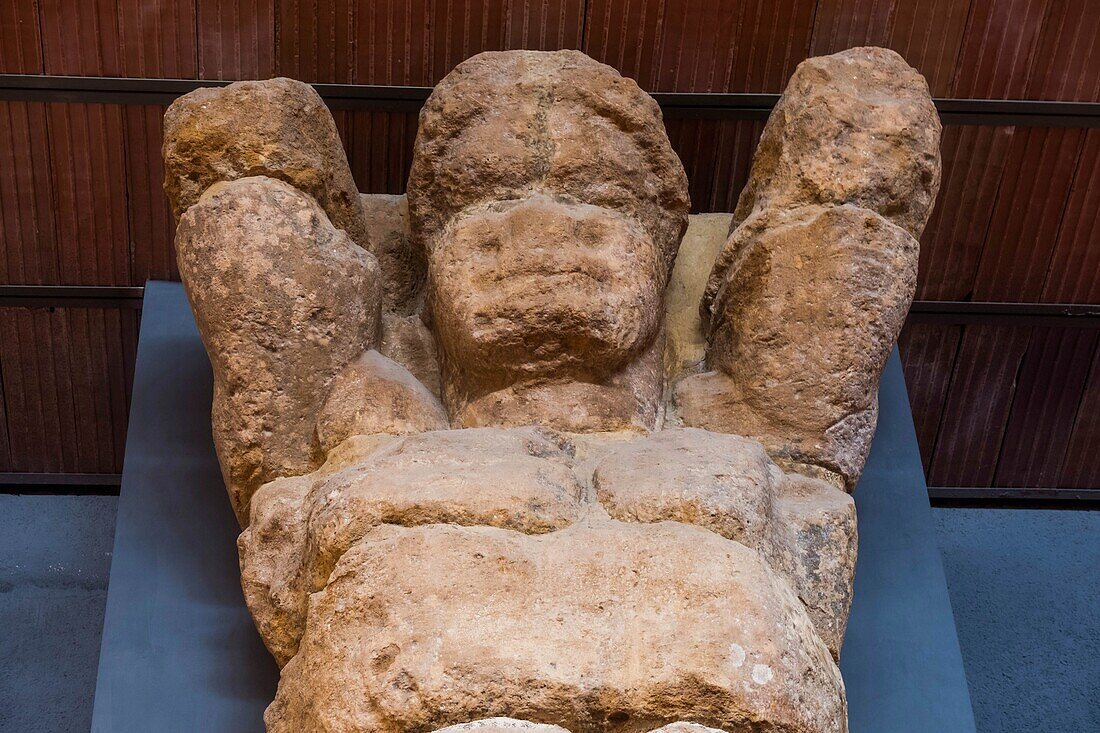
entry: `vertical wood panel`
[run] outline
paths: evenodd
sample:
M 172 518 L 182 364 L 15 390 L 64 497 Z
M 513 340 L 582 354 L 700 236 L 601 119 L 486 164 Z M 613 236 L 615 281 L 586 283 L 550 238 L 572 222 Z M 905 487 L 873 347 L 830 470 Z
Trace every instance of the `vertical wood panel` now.
M 1100 128 L 1087 131 L 1061 224 L 1051 266 L 1043 288 L 1042 300 L 1049 302 L 1078 303 L 1100 303 Z
M 1086 101 L 1100 101 L 1100 10 L 1094 0 L 1052 0 L 1039 40 L 1035 62 L 1025 92 L 1027 98 Z
M 596 59 L 612 65 L 650 91 L 719 91 L 780 92 L 796 65 L 808 55 L 815 0 L 739 0 L 730 3 L 719 0 L 669 0 L 663 3 L 643 0 L 589 0 L 584 50 Z
M 3 370 L 4 399 L 12 459 L 8 470 L 23 472 L 94 472 L 113 473 L 121 471 L 132 368 L 123 363 L 133 358 L 137 324 L 135 311 L 115 309 L 11 309 L 0 309 L 0 325 L 7 337 L 0 340 L 0 366 Z
M 54 199 L 50 174 L 51 162 L 46 129 L 46 105 L 41 103 L 0 102 L 0 188 L 0 282 L 7 284 L 54 284 L 59 281 L 58 258 L 54 216 Z
M 747 180 L 753 153 L 763 129 L 764 121 L 744 120 L 671 119 L 666 121 L 671 143 L 683 163 L 689 179 L 689 190 L 693 212 L 732 211 Z
M 597 60 L 615 67 L 623 74 L 634 78 L 643 89 L 654 90 L 657 77 L 657 59 L 654 51 L 661 42 L 668 3 L 664 0 L 587 0 L 587 9 L 583 50 Z
M 276 41 L 276 67 L 279 74 L 305 81 L 324 83 L 355 83 L 355 62 L 359 43 L 367 43 L 365 39 L 358 39 L 356 32 L 357 1 L 353 0 L 282 0 L 278 4 L 278 33 Z M 392 3 L 370 3 L 369 5 L 392 5 Z
M 196 0 L 198 55 L 198 70 L 200 79 L 265 79 L 273 76 L 275 68 L 275 0 Z
M 908 325 L 903 331 L 899 340 L 899 347 L 905 373 L 908 394 L 925 472 L 929 471 L 952 373 L 962 334 L 962 326 L 946 326 L 916 323 Z
M 1041 294 L 1084 137 L 1084 130 L 1057 128 L 1018 128 L 1015 132 L 979 265 L 974 288 L 974 300 L 1036 302 Z
M 198 56 L 195 0 L 116 0 L 119 32 L 121 74 L 125 76 L 197 79 Z
M 134 284 L 142 284 L 149 279 L 179 279 L 173 245 L 175 222 L 163 189 L 164 168 L 161 153 L 163 130 L 162 120 L 165 108 L 158 106 L 129 106 L 124 108 L 127 152 L 126 182 L 128 193 L 128 220 L 130 235 L 131 279 Z
M 1015 394 L 1017 374 L 1030 337 L 1030 329 L 987 326 L 969 326 L 964 329 L 954 370 L 944 406 L 944 413 L 931 462 L 928 479 L 930 485 L 985 487 L 991 486 L 1000 452 L 1006 423 Z
M 66 284 L 129 285 L 131 281 L 126 192 L 125 155 L 121 107 L 109 105 L 51 103 L 46 106 L 50 145 L 53 164 L 54 196 L 61 281 Z
M 1076 417 L 1058 482 L 1059 486 L 1070 488 L 1100 488 L 1100 461 L 1097 456 L 1097 448 L 1100 444 L 1100 344 L 1094 352 L 1090 374 L 1088 378 L 1083 396 L 1079 404 Z
M 963 98 L 1020 98 L 1024 92 L 1041 28 L 1050 0 L 973 0 L 951 91 L 951 96 Z
M 820 0 L 816 12 L 811 56 L 833 53 L 855 46 L 872 45 L 887 47 L 896 51 L 926 77 L 933 94 L 942 96 L 947 93 L 956 68 L 956 61 L 960 52 L 971 0 L 855 0 Z
M 37 8 L 35 0 L 5 0 L 0 6 L 0 73 L 38 74 L 43 72 Z
M 948 127 L 944 129 L 942 147 L 943 175 L 936 205 L 921 239 L 921 246 L 917 298 L 930 300 L 967 300 L 972 294 L 981 255 L 1014 133 L 1014 128 L 974 127 Z
M 1063 460 L 1066 454 L 1100 332 L 1094 330 L 1054 328 L 1036 328 L 1021 367 L 1012 409 L 1006 425 L 1004 441 L 994 478 L 994 485 L 1009 487 L 1049 487 L 1057 485 Z

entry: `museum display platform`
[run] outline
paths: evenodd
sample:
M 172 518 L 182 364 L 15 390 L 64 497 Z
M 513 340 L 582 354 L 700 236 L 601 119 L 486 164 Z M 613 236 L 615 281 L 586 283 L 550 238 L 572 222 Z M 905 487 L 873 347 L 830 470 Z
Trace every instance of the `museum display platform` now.
M 236 539 L 239 530 L 224 490 L 210 433 L 212 374 L 180 284 L 151 282 L 146 289 L 92 725 L 94 733 L 182 732 L 241 733 L 263 730 L 262 712 L 274 695 L 279 673 L 248 616 L 239 584 Z M 973 733 L 974 721 L 899 359 L 893 354 L 881 384 L 879 425 L 869 460 L 855 494 L 859 517 L 859 553 L 853 605 L 841 662 L 848 698 L 851 733 Z

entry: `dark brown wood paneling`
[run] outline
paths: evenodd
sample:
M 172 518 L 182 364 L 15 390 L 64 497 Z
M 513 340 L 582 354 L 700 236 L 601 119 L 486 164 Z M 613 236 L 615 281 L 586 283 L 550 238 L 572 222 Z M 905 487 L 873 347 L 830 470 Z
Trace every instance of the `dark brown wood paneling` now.
M 351 117 L 350 130 L 349 161 L 358 186 L 362 192 L 399 194 L 405 192 L 417 128 L 418 117 L 414 114 L 390 112 L 354 112 Z
M 47 136 L 46 105 L 41 103 L 0 102 L 0 188 L 0 282 L 7 284 L 56 284 L 59 280 L 57 244 L 55 233 L 54 197 L 51 180 L 51 160 Z
M 202 79 L 267 79 L 275 74 L 275 0 L 196 0 L 198 55 L 198 76 Z
M 1017 128 L 1014 135 L 980 259 L 972 299 L 980 301 L 1037 301 L 1041 294 L 1084 137 L 1084 130 L 1059 128 Z
M 1100 344 L 1094 352 L 1090 372 L 1083 396 L 1079 404 L 1072 433 L 1061 469 L 1058 486 L 1070 488 L 1095 488 L 1100 486 L 1100 460 L 1097 455 L 1100 444 Z
M 936 205 L 921 239 L 920 262 L 917 297 L 926 300 L 965 300 L 970 298 L 1014 132 L 1014 128 L 976 127 L 949 127 L 944 129 L 942 145 L 943 175 Z
M 683 163 L 689 179 L 689 188 L 693 212 L 732 211 L 747 180 L 753 154 L 764 125 L 763 121 L 743 120 L 672 119 L 666 121 L 671 143 Z
M 197 79 L 198 55 L 195 0 L 116 0 L 120 45 L 120 72 L 123 76 Z
M 1026 98 L 1086 101 L 1100 100 L 1100 10 L 1094 0 L 1052 0 L 1039 38 L 1037 52 L 1024 94 Z
M 137 312 L 119 309 L 0 309 L 0 325 L 7 337 L 0 339 L 0 368 L 3 374 L 4 398 L 12 459 L 8 470 L 23 472 L 117 472 L 121 470 L 132 367 L 137 327 Z
M 956 68 L 950 96 L 962 98 L 1020 98 L 1026 89 L 1028 77 L 1042 25 L 1050 0 L 972 0 L 969 19 L 963 37 L 962 48 Z
M 993 482 L 994 486 L 1015 487 L 1052 487 L 1058 485 L 1062 463 L 1066 454 L 1100 332 L 1096 330 L 1053 328 L 1035 328 L 1022 364 Z
M 73 284 L 130 285 L 130 266 L 125 173 L 125 151 L 121 109 L 116 105 L 51 103 L 47 105 L 47 129 L 51 157 L 57 245 L 61 283 Z M 59 0 L 42 0 L 40 8 L 45 70 L 47 74 L 116 76 L 122 73 L 117 6 L 109 0 L 70 4 Z
M 329 0 L 322 2 L 315 0 L 283 0 L 277 4 L 278 17 L 276 45 L 276 68 L 278 74 L 310 82 L 331 83 L 356 83 L 355 64 L 359 45 L 370 43 L 357 35 L 356 21 L 359 3 L 354 0 Z M 365 3 L 372 7 L 383 3 Z
M 43 71 L 37 7 L 37 0 L 9 0 L 0 5 L 0 73 L 25 74 L 37 74 Z
M 1066 303 L 1100 303 L 1100 129 L 1092 129 L 1087 132 L 1061 223 L 1051 265 L 1047 274 L 1042 294 L 1042 301 Z
M 796 65 L 808 55 L 815 0 L 740 0 L 731 3 L 718 0 L 686 0 L 659 2 L 648 0 L 589 0 L 584 45 L 586 53 L 636 79 L 643 88 L 653 91 L 724 91 L 775 92 L 781 90 Z
M 834 53 L 854 46 L 871 45 L 888 47 L 898 52 L 927 78 L 933 95 L 946 95 L 955 72 L 957 58 L 960 52 L 971 0 L 913 0 L 909 2 L 885 2 L 881 0 L 818 0 L 811 55 Z
M 929 471 L 949 385 L 962 335 L 962 326 L 952 325 L 917 324 L 909 324 L 903 331 L 899 340 L 899 348 L 905 372 L 907 389 L 913 415 L 914 423 L 925 471 Z
M 1016 378 L 1030 337 L 1030 329 L 989 326 L 967 326 L 964 330 L 944 405 L 942 418 L 928 474 L 929 485 L 948 486 L 991 487 L 999 456 L 1006 423 L 1016 391 Z
M 178 279 L 173 244 L 175 221 L 162 188 L 164 171 L 161 153 L 164 108 L 159 106 L 131 106 L 123 109 L 126 135 L 126 179 L 130 238 L 131 282 L 139 286 L 149 279 Z
M 61 283 L 66 284 L 129 285 L 131 280 L 126 185 L 126 162 L 121 108 L 113 105 L 51 103 L 46 106 L 51 155 L 53 163 L 54 200 Z

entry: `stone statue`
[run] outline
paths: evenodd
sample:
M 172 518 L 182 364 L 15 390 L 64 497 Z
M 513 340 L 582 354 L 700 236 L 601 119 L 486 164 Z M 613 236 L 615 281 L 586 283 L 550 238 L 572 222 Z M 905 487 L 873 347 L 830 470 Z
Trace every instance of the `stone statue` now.
M 939 123 L 924 80 L 890 50 L 861 48 L 801 63 L 766 128 L 734 216 L 690 218 L 686 175 L 667 138 L 658 105 L 631 80 L 575 51 L 483 53 L 462 63 L 437 86 L 421 113 L 407 198 L 358 195 L 331 118 L 312 88 L 285 78 L 200 90 L 173 103 L 165 118 L 166 190 L 180 219 L 176 239 L 179 268 L 214 370 L 213 434 L 231 500 L 244 529 L 239 540 L 243 591 L 260 632 L 282 669 L 278 694 L 264 717 L 271 733 L 448 731 L 846 732 L 846 694 L 837 663 L 846 625 L 856 558 L 856 520 L 851 496 L 875 427 L 877 383 L 914 293 L 918 244 L 939 184 Z

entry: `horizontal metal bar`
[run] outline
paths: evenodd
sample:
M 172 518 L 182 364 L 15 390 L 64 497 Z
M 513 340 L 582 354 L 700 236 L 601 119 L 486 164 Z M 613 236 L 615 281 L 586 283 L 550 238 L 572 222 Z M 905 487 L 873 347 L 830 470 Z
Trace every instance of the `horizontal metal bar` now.
M 141 309 L 144 287 L 87 286 L 59 285 L 0 285 L 0 307 L 47 308 L 70 308 L 74 307 L 95 308 L 124 308 Z
M 121 474 L 86 473 L 57 473 L 53 472 L 29 473 L 14 473 L 0 472 L 0 494 L 41 495 L 118 495 L 121 484 Z
M 1067 326 L 1082 328 L 1100 328 L 1100 304 L 1028 303 L 1003 302 L 932 301 L 913 301 L 908 318 L 910 323 L 975 324 L 1019 326 L 1036 325 Z
M 1010 488 L 928 487 L 929 499 L 933 506 L 942 507 L 1007 508 L 1035 508 L 1100 509 L 1100 487 L 1093 489 L 1047 488 Z
M 20 101 L 166 105 L 179 96 L 200 87 L 223 86 L 232 82 L 221 80 L 202 80 L 0 74 L 0 100 Z M 1100 127 L 1100 103 L 1039 100 L 963 99 L 935 99 L 944 124 Z M 779 94 L 658 92 L 653 95 L 670 117 L 765 118 L 779 98 Z M 415 112 L 432 91 L 430 87 L 337 84 L 314 84 L 318 92 L 333 108 Z

